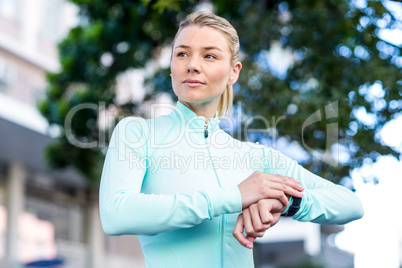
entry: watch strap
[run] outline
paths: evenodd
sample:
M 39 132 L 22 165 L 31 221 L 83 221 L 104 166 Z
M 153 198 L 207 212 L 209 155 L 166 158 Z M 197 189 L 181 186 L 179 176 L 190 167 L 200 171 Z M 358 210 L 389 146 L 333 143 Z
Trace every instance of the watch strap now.
M 301 199 L 302 198 L 299 198 L 293 197 L 293 201 L 291 205 L 288 210 L 284 216 L 287 217 L 291 217 L 295 215 L 298 211 L 300 209 Z

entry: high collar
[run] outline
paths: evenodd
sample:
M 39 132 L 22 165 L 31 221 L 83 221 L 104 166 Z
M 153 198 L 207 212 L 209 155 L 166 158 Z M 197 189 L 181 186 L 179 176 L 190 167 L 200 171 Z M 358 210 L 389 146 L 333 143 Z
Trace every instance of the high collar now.
M 176 106 L 173 112 L 180 122 L 184 123 L 187 126 L 191 128 L 200 128 L 204 129 L 204 128 L 206 124 L 206 117 L 202 116 L 197 116 L 197 114 L 185 105 L 178 101 L 177 100 Z M 208 130 L 212 131 L 219 127 L 220 120 L 218 116 L 218 110 L 213 118 L 209 118 L 207 123 L 208 125 Z

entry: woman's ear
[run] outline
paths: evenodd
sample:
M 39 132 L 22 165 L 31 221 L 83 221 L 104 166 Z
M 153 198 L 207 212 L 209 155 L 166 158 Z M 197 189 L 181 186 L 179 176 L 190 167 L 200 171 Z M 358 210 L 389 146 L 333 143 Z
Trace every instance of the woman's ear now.
M 228 82 L 228 85 L 233 85 L 238 79 L 240 71 L 242 68 L 242 64 L 239 62 L 238 62 L 233 66 L 231 75 Z

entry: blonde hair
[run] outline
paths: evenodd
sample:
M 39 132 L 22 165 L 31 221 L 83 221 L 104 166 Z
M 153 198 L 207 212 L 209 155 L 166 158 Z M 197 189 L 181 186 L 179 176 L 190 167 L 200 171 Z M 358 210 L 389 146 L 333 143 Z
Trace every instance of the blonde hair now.
M 201 11 L 199 12 L 194 12 L 188 15 L 180 24 L 173 43 L 173 45 L 180 31 L 184 28 L 188 26 L 194 25 L 199 26 L 207 26 L 218 30 L 224 33 L 228 37 L 230 52 L 231 50 L 231 62 L 233 67 L 239 59 L 239 48 L 240 50 L 239 40 L 237 32 L 233 26 L 225 19 L 214 14 L 210 12 Z M 228 84 L 220 98 L 217 109 L 219 116 L 220 117 L 224 115 L 229 115 L 232 107 L 233 101 L 233 86 Z

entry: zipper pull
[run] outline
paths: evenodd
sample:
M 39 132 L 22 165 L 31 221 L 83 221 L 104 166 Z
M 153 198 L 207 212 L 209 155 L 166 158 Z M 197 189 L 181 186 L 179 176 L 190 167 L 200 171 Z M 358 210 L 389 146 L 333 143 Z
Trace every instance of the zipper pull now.
M 208 125 L 209 124 L 205 123 L 204 130 L 204 137 L 207 138 L 208 136 Z

